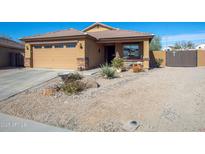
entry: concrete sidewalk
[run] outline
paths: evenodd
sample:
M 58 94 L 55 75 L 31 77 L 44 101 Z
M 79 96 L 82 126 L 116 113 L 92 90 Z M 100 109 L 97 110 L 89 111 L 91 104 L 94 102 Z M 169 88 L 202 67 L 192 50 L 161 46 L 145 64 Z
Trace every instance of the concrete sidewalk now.
M 65 129 L 47 125 L 33 121 L 19 118 L 11 116 L 1 113 L 0 114 L 0 132 L 70 132 L 70 130 Z

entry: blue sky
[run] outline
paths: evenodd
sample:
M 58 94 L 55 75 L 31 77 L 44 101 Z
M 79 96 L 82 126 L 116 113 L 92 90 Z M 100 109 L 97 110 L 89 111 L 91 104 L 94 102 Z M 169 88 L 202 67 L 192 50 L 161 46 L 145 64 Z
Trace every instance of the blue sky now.
M 196 43 L 205 43 L 205 22 L 103 22 L 103 23 L 117 28 L 131 30 L 146 32 L 152 33 L 156 35 L 158 35 L 162 37 L 162 42 L 163 46 L 170 45 L 177 41 L 186 41 L 190 40 Z M 0 22 L 0 35 L 5 35 L 10 37 L 16 40 L 25 36 L 27 36 L 44 33 L 54 31 L 66 29 L 73 28 L 80 30 L 81 30 L 92 24 L 94 22 Z

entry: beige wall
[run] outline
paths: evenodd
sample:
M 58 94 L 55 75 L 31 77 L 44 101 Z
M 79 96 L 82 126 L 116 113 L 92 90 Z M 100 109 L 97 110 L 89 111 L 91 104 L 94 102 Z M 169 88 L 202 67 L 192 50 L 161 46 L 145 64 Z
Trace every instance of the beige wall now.
M 84 32 L 94 32 L 99 31 L 110 30 L 110 29 L 99 25 L 98 27 L 96 24 L 96 26 L 90 29 L 89 29 L 86 31 Z
M 32 57 L 31 53 L 32 55 L 32 48 L 30 44 L 28 43 L 26 43 L 25 46 L 25 51 L 24 62 L 24 66 L 27 67 L 33 67 Z
M 155 60 L 158 59 L 163 59 L 163 61 L 161 67 L 165 67 L 166 65 L 166 52 L 164 51 L 150 51 L 150 64 L 153 65 L 155 64 Z
M 149 40 L 145 40 L 144 42 L 143 40 L 143 68 L 145 69 L 149 69 L 149 59 L 150 61 L 149 52 Z
M 85 52 L 86 55 L 84 56 L 88 57 L 89 61 L 89 68 L 93 68 L 99 66 L 99 65 L 104 63 L 105 60 L 104 59 L 105 55 L 104 57 L 104 48 L 102 44 L 96 44 L 94 40 L 88 39 L 86 39 L 86 43 Z
M 197 55 L 197 60 L 198 58 L 197 65 L 198 66 L 205 66 L 205 50 L 198 50 Z

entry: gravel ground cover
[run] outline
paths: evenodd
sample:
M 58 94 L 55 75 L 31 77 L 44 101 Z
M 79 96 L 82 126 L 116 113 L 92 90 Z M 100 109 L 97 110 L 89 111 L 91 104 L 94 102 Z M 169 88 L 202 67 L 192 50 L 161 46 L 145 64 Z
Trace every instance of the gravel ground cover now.
M 62 93 L 58 93 L 53 96 L 46 96 L 42 95 L 42 92 L 45 88 L 60 82 L 59 77 L 46 83 L 39 87 L 28 90 L 7 100 L 0 103 L 0 112 L 1 112 L 27 119 L 33 120 L 47 124 L 70 129 L 74 131 L 201 131 L 205 130 L 205 68 L 168 68 L 155 69 L 145 72 L 138 73 L 126 72 L 120 73 L 118 78 L 108 80 L 100 77 L 98 74 L 90 77 L 94 79 L 100 84 L 100 88 L 90 88 L 77 95 L 68 96 Z M 128 126 L 130 121 L 137 121 L 140 125 L 137 129 L 133 129 L 134 126 Z

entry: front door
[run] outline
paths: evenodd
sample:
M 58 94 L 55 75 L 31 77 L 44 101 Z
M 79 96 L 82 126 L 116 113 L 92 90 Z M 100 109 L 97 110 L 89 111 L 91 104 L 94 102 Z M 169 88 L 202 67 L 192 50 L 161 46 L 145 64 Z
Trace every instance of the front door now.
M 114 59 L 116 55 L 115 54 L 115 46 L 105 46 L 105 59 L 106 63 L 110 64 L 113 59 Z

